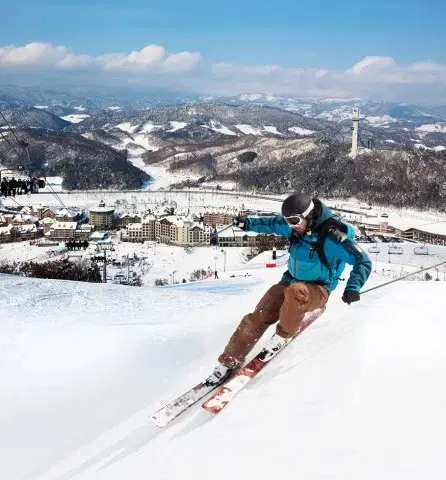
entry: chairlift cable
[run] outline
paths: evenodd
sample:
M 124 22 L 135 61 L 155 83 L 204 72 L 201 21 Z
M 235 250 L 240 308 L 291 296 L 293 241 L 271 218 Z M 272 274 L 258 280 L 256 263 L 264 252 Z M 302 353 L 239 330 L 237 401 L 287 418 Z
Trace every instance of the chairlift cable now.
M 29 146 L 28 142 L 26 142 L 22 140 L 20 140 L 12 128 L 1 110 L 0 111 L 0 116 L 2 117 L 6 124 L 8 128 L 11 132 L 20 146 L 24 150 L 28 157 L 28 159 L 30 159 L 30 155 L 28 146 Z M 41 169 L 44 175 L 46 182 L 48 186 L 52 192 L 53 196 L 59 201 L 64 208 L 68 210 L 68 208 L 54 190 L 47 180 L 47 176 L 45 171 L 42 166 Z
M 20 154 L 15 147 L 4 134 L 3 132 L 0 132 L 1 136 L 15 152 L 19 157 L 20 155 Z

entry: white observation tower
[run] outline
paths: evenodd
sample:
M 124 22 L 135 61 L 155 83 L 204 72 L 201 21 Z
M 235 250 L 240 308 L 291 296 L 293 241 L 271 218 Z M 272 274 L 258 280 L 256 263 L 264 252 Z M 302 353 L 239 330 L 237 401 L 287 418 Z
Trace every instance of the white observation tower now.
M 358 154 L 358 145 L 359 129 L 360 113 L 359 108 L 354 108 L 353 111 L 353 116 L 352 137 L 352 142 L 351 155 L 349 155 L 353 158 L 356 158 Z

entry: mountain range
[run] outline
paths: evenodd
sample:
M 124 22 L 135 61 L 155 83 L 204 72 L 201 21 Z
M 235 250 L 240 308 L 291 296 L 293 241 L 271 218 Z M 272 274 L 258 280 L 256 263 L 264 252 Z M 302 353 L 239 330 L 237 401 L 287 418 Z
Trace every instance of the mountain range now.
M 393 192 L 396 204 L 406 200 L 414 205 L 422 204 L 437 205 L 443 197 L 444 170 L 442 164 L 446 146 L 446 107 L 422 106 L 365 101 L 357 99 L 339 99 L 311 100 L 255 94 L 235 97 L 217 97 L 195 98 L 180 94 L 170 105 L 153 106 L 143 95 L 134 104 L 131 95 L 119 104 L 120 96 L 103 93 L 95 97 L 88 91 L 71 93 L 37 92 L 9 87 L 0 91 L 0 104 L 6 120 L 20 134 L 31 139 L 35 167 L 45 164 L 49 174 L 64 176 L 65 188 L 139 188 L 151 178 L 132 164 L 135 158 L 142 158 L 148 166 L 155 165 L 171 172 L 181 172 L 185 181 L 176 186 L 196 184 L 211 180 L 236 182 L 245 187 L 277 192 L 315 183 L 324 194 L 351 195 L 392 203 Z M 355 106 L 361 110 L 360 132 L 361 154 L 354 163 L 348 154 L 351 140 L 352 110 Z M 24 161 L 18 158 L 3 137 L 13 137 L 0 117 L 0 160 L 4 165 Z M 417 186 L 418 196 L 410 193 L 410 183 Z M 43 100 L 38 104 L 28 105 L 29 100 Z M 390 180 L 396 176 L 400 177 L 401 185 Z M 406 164 L 406 174 L 399 169 Z M 390 184 L 396 191 L 387 189 Z M 422 160 L 424 167 L 417 165 Z

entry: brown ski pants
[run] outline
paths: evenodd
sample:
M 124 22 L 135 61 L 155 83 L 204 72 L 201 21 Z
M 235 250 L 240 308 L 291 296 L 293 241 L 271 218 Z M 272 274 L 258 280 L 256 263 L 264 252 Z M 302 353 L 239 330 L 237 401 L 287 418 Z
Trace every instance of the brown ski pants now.
M 219 362 L 230 368 L 236 367 L 243 362 L 246 356 L 252 349 L 268 327 L 277 322 L 276 333 L 282 337 L 287 338 L 295 336 L 299 331 L 301 323 L 306 313 L 322 307 L 327 303 L 329 294 L 327 289 L 319 285 L 309 283 L 299 282 L 294 284 L 280 283 L 274 285 L 267 291 L 255 308 L 254 312 L 245 315 L 229 341 L 224 351 L 219 358 Z

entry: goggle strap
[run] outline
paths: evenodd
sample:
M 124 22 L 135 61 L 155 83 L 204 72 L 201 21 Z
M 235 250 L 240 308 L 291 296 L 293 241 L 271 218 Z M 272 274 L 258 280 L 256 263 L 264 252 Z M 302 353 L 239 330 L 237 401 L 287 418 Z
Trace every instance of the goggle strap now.
M 302 213 L 302 215 L 305 219 L 313 209 L 314 208 L 314 204 L 312 200 L 311 199 L 309 207 Z

